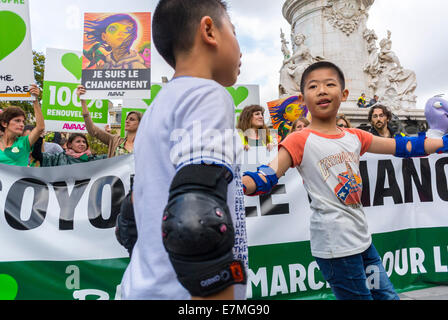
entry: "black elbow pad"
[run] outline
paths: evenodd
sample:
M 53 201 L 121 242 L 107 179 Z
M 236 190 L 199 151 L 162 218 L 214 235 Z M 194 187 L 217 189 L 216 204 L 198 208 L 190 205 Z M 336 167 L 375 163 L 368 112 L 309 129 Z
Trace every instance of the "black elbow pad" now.
M 162 221 L 162 229 L 163 243 L 180 283 L 194 296 L 204 297 L 218 292 L 235 283 L 245 283 L 246 279 L 244 268 L 241 262 L 233 259 L 233 250 L 235 234 L 230 211 L 227 205 L 227 189 L 231 176 L 230 172 L 222 167 L 202 165 L 191 165 L 183 168 L 177 173 L 171 184 L 168 204 L 165 209 Z

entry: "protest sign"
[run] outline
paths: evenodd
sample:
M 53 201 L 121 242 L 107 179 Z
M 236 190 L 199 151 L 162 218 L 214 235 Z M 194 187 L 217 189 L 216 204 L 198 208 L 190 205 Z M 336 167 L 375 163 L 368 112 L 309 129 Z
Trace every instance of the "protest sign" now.
M 87 132 L 85 126 L 82 111 L 81 103 L 76 93 L 76 88 L 80 84 L 82 68 L 82 56 L 81 52 L 48 48 L 46 54 L 45 72 L 44 81 L 42 103 L 42 110 L 45 121 L 46 130 L 58 132 Z M 87 100 L 86 102 L 93 122 L 102 129 L 108 123 L 108 114 L 109 100 Z
M 150 106 L 159 92 L 162 88 L 164 84 L 162 83 L 155 83 L 151 85 L 151 99 L 129 100 L 123 100 L 123 106 L 121 112 L 121 130 L 120 135 L 125 138 L 125 122 L 128 114 L 132 111 L 137 111 L 143 114 Z
M 0 48 L 0 101 L 34 100 L 29 91 L 30 85 L 35 83 L 31 38 L 29 11 L 29 0 L 17 0 L 13 1 L 0 1 L 0 37 L 1 41 Z
M 125 13 L 121 14 L 103 13 L 84 13 L 84 39 L 82 65 L 82 83 L 87 90 L 86 98 L 139 99 L 149 99 L 151 83 L 151 17 L 149 12 L 141 13 Z
M 272 123 L 274 129 L 278 131 L 278 142 L 280 142 L 288 135 L 294 121 L 302 117 L 306 118 L 311 119 L 311 115 L 309 114 L 308 109 L 304 104 L 299 103 L 297 96 L 291 96 L 291 97 L 279 99 L 274 101 L 268 102 L 268 108 Z

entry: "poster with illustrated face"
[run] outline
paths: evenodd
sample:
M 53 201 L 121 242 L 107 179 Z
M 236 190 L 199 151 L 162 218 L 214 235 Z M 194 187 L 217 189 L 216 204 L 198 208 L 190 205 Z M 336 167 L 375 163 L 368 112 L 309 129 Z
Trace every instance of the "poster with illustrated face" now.
M 29 91 L 29 86 L 35 82 L 31 39 L 31 35 L 29 13 L 29 0 L 17 0 L 13 1 L 0 1 L 0 97 L 0 101 L 34 100 Z
M 281 99 L 273 101 L 267 102 L 272 123 L 274 129 L 278 130 L 278 142 L 280 143 L 289 133 L 293 123 L 296 120 L 303 117 L 309 119 L 309 115 L 307 107 L 299 102 L 298 96 L 293 96 L 285 99 Z
M 45 126 L 47 131 L 63 132 L 76 132 L 87 133 L 82 112 L 81 102 L 76 93 L 76 90 L 81 81 L 82 65 L 82 52 L 75 51 L 47 48 L 46 53 L 45 71 L 44 78 L 42 102 L 42 110 L 45 121 Z M 96 126 L 103 128 L 107 123 L 108 118 L 109 100 L 91 99 L 93 100 L 85 100 L 92 119 Z
M 82 63 L 82 84 L 86 89 L 86 99 L 151 99 L 151 15 L 148 11 L 143 13 L 85 13 L 84 20 L 83 54 Z

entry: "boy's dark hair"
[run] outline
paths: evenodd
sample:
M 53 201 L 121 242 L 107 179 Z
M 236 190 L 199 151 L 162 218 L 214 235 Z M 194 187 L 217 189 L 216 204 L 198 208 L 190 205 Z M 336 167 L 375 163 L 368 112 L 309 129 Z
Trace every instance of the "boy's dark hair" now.
M 375 109 L 381 109 L 387 118 L 389 122 L 392 118 L 392 113 L 386 106 L 380 105 L 375 105 L 375 106 L 370 108 L 368 116 L 368 121 L 371 122 L 372 120 L 373 113 Z
M 160 54 L 171 67 L 175 68 L 176 62 L 175 56 L 179 52 L 188 52 L 192 47 L 194 42 L 195 32 L 201 20 L 205 16 L 210 16 L 219 29 L 221 26 L 221 17 L 226 13 L 227 7 L 226 3 L 221 0 L 160 0 L 154 12 L 152 25 L 153 39 L 155 46 Z
M 344 74 L 340 68 L 338 66 L 331 62 L 327 61 L 320 61 L 311 65 L 303 72 L 300 85 L 300 90 L 302 94 L 304 94 L 306 81 L 309 74 L 316 70 L 321 69 L 330 69 L 334 70 L 337 74 L 343 91 L 344 89 L 345 91 L 345 78 Z

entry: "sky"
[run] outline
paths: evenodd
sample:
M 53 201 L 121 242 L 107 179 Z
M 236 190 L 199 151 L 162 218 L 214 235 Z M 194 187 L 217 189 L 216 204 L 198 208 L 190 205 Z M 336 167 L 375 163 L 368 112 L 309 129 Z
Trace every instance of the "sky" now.
M 448 14 L 448 0 L 376 0 L 370 10 L 367 25 L 368 29 L 374 29 L 379 39 L 386 37 L 387 29 L 392 32 L 393 50 L 397 55 L 405 68 L 416 72 L 418 85 L 416 92 L 417 98 L 417 108 L 423 108 L 427 100 L 434 95 L 448 93 L 448 34 L 446 26 Z M 291 27 L 282 14 L 283 0 L 227 0 L 230 15 L 236 31 L 243 55 L 241 73 L 237 84 L 255 84 L 260 86 L 260 102 L 264 107 L 268 101 L 278 99 L 279 72 L 283 58 L 281 51 L 280 28 L 288 35 L 291 31 Z M 131 12 L 154 11 L 157 0 L 30 0 L 30 14 L 33 49 L 45 53 L 46 48 L 55 48 L 81 51 L 83 18 L 84 12 Z M 152 82 L 161 82 L 162 76 L 171 77 L 174 72 L 153 48 L 152 53 Z

